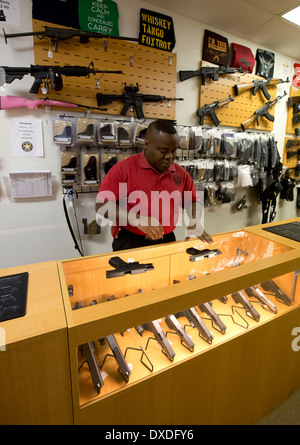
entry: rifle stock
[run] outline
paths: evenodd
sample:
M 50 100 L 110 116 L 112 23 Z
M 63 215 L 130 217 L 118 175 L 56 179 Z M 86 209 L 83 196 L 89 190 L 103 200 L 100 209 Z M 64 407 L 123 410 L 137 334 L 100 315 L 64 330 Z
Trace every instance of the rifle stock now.
M 254 87 L 254 83 L 252 82 L 253 83 L 245 84 L 247 83 L 239 84 L 234 85 L 234 89 L 235 95 L 239 95 L 247 91 L 252 89 Z
M 256 119 L 256 115 L 254 115 L 248 119 L 241 124 L 241 126 L 243 130 L 244 131 L 248 129 L 253 123 L 254 125 L 254 123 Z
M 201 71 L 199 70 L 189 70 L 185 71 L 179 71 L 179 75 L 180 81 L 184 81 L 190 78 L 195 77 L 201 74 Z

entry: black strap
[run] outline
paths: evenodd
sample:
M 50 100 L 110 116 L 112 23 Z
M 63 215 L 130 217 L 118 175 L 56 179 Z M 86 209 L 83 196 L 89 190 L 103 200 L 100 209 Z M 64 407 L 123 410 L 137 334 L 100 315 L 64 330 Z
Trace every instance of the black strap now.
M 84 255 L 79 246 L 73 230 L 72 227 L 68 213 L 67 208 L 66 202 L 65 201 L 66 195 L 64 195 L 63 200 L 63 206 L 65 215 L 69 229 L 70 232 L 74 242 L 75 243 L 74 248 L 79 251 L 80 255 L 83 257 Z

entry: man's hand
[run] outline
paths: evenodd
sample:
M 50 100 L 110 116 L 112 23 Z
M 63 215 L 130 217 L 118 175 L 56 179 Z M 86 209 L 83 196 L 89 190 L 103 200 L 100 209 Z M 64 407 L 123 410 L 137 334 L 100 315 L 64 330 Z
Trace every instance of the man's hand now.
M 210 235 L 202 228 L 198 228 L 194 226 L 190 226 L 192 227 L 188 227 L 187 230 L 185 241 L 188 241 L 192 236 L 196 237 L 200 240 L 209 244 L 212 244 L 214 241 Z
M 156 240 L 161 239 L 164 233 L 163 228 L 159 221 L 155 218 L 153 217 L 149 217 L 141 216 L 137 219 L 137 223 L 135 225 L 141 232 L 145 233 L 146 237 L 146 239 Z

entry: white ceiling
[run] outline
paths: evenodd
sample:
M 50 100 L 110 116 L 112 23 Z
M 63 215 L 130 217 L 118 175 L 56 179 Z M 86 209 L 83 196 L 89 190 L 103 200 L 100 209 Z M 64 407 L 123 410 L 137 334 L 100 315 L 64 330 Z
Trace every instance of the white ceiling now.
M 204 24 L 225 32 L 235 35 L 258 44 L 262 48 L 266 48 L 286 55 L 292 58 L 300 61 L 300 27 L 295 25 L 279 17 L 284 13 L 300 5 L 300 0 L 147 0 L 150 3 L 197 20 Z

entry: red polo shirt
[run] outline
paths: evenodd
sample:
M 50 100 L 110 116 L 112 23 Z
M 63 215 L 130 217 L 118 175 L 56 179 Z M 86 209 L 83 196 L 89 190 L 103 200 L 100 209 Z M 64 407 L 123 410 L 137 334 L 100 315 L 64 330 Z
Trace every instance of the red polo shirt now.
M 126 209 L 133 219 L 137 213 L 146 216 L 151 216 L 159 220 L 164 229 L 166 235 L 174 230 L 179 217 L 179 207 L 189 206 L 192 201 L 201 201 L 190 174 L 184 168 L 174 162 L 167 171 L 160 173 L 148 163 L 143 152 L 119 162 L 113 166 L 103 180 L 97 195 L 97 202 L 104 202 L 114 200 L 121 207 Z M 120 225 L 133 232 L 141 235 L 145 235 L 135 227 L 124 222 L 120 221 Z M 113 230 L 113 235 L 115 238 L 119 230 Z

